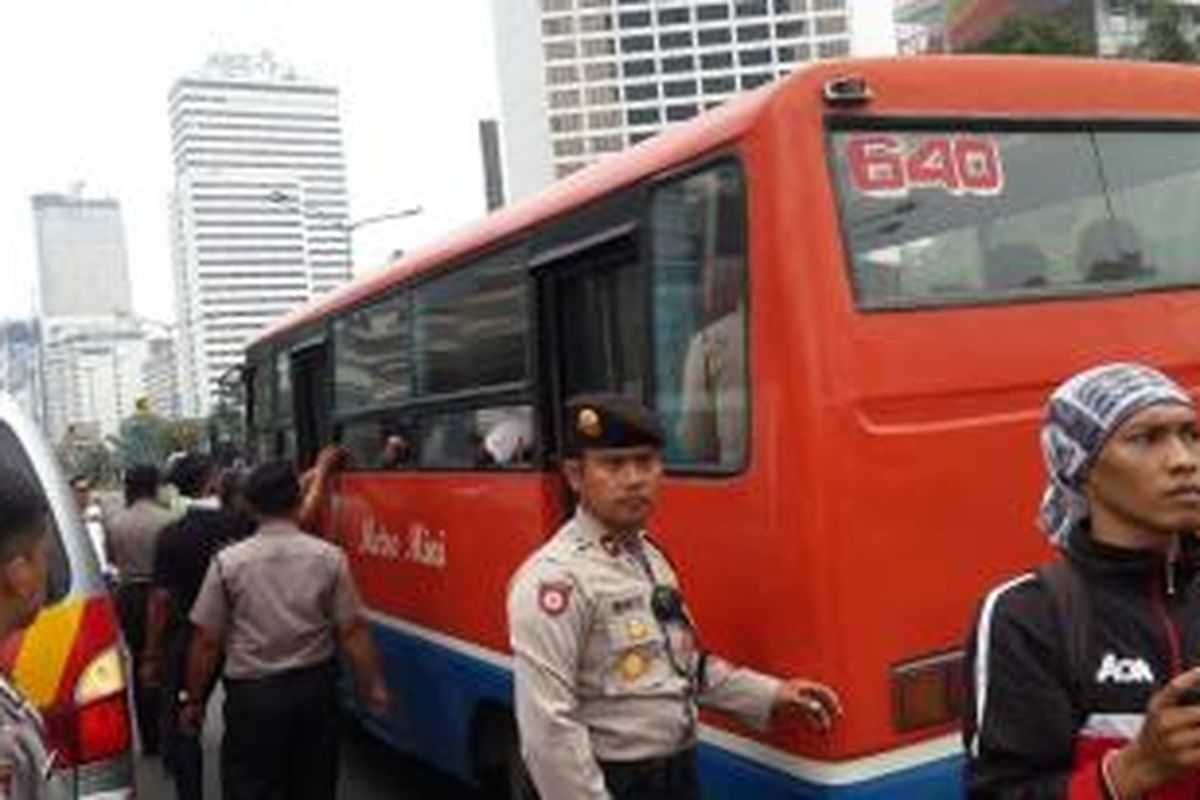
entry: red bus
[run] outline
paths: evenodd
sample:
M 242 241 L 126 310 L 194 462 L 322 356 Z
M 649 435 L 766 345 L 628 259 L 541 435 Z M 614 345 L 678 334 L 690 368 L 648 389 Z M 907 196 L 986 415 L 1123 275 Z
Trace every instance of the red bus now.
M 611 389 L 637 395 L 657 409 L 670 436 L 664 498 L 653 527 L 676 561 L 708 647 L 767 672 L 813 676 L 841 692 L 848 715 L 828 741 L 791 728 L 764 737 L 723 719 L 705 718 L 700 764 L 707 797 L 951 798 L 961 794 L 957 717 L 962 677 L 960 643 L 984 588 L 1048 555 L 1034 519 L 1043 479 L 1037 440 L 1040 409 L 1052 385 L 1084 366 L 1116 358 L 1146 359 L 1194 387 L 1200 378 L 1200 232 L 1189 213 L 1200 210 L 1200 73 L 1189 67 L 1058 59 L 931 57 L 817 64 L 638 145 L 293 314 L 250 347 L 251 429 L 259 452 L 310 460 L 320 443 L 337 438 L 351 451 L 355 465 L 337 479 L 328 529 L 349 553 L 401 702 L 393 718 L 371 724 L 388 741 L 458 775 L 484 780 L 501 773 L 511 753 L 510 667 L 503 609 L 508 577 L 565 514 L 557 469 L 563 399 L 580 390 Z

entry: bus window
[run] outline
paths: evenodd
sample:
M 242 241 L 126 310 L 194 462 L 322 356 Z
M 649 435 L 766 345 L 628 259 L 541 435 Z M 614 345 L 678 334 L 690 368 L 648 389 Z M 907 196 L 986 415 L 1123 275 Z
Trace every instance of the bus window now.
M 386 413 L 365 418 L 356 419 L 343 423 L 341 443 L 349 455 L 348 469 L 358 471 L 385 471 L 406 469 L 413 466 L 416 457 L 417 435 L 413 424 L 402 415 Z
M 429 415 L 423 421 L 418 449 L 420 466 L 447 469 L 485 469 L 522 467 L 531 465 L 535 445 L 533 432 L 532 409 L 528 406 L 505 406 L 457 410 Z
M 329 368 L 328 345 L 322 340 L 293 350 L 290 355 L 294 406 L 294 429 L 296 433 L 296 444 L 297 465 L 299 469 L 306 469 L 314 463 L 321 447 L 329 441 L 328 396 L 328 378 Z
M 347 414 L 371 408 L 386 407 L 410 398 L 412 379 L 411 338 L 411 308 L 410 295 L 406 293 L 382 301 L 337 320 L 334 325 L 335 352 L 334 383 L 334 403 L 337 414 Z
M 414 292 L 414 340 L 416 389 L 423 397 L 519 383 L 527 377 L 528 287 L 523 248 L 512 248 L 482 259 L 469 266 L 418 286 Z
M 1123 291 L 1200 283 L 1200 233 L 1176 222 L 1200 207 L 1200 131 L 1124 132 L 1082 127 L 1077 130 L 1011 130 L 991 132 L 950 130 L 838 131 L 831 138 L 857 301 L 863 309 L 1004 301 L 1016 296 L 1075 296 L 1118 289 Z
M 250 426 L 252 438 L 253 455 L 259 463 L 275 458 L 275 438 L 274 433 L 275 417 L 275 370 L 270 358 L 262 358 L 254 363 L 250 406 L 251 412 Z
M 550 267 L 549 282 L 554 298 L 551 304 L 556 310 L 555 330 L 563 401 L 580 392 L 605 390 L 621 392 L 641 398 L 644 386 L 645 305 L 642 274 L 639 268 L 636 237 L 627 234 L 570 256 L 569 262 Z
M 738 470 L 747 455 L 748 421 L 747 387 L 745 230 L 743 185 L 739 167 L 730 161 L 657 189 L 652 203 L 654 328 L 655 404 L 668 436 L 667 461 L 672 464 Z

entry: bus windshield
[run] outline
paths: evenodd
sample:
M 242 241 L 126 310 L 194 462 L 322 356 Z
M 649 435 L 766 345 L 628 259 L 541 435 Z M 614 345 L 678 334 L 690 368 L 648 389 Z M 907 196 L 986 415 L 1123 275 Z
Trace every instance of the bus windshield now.
M 1100 126 L 983 127 L 977 124 L 955 128 L 892 124 L 889 128 L 867 127 L 834 130 L 829 137 L 856 302 L 863 309 L 941 306 L 1132 291 L 1200 283 L 1200 143 L 1200 129 L 1123 130 Z

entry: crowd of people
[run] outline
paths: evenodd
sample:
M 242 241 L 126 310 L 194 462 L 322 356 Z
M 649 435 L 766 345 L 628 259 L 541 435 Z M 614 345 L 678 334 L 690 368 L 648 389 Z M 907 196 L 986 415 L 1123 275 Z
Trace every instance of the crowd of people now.
M 1084 798 L 1168 800 L 1200 792 L 1200 668 L 1189 668 L 1200 637 L 1200 453 L 1194 400 L 1183 387 L 1148 365 L 1115 362 L 1081 372 L 1057 387 L 1047 403 L 1040 437 L 1049 478 L 1039 520 L 1059 556 L 1035 570 L 1009 579 L 985 595 L 966 644 L 965 793 L 970 798 Z M 144 464 L 126 470 L 124 506 L 105 520 L 107 554 L 117 572 L 115 599 L 136 667 L 137 722 L 146 753 L 160 754 L 182 799 L 202 796 L 200 734 L 209 696 L 219 677 L 226 693 L 221 789 L 226 798 L 333 798 L 337 779 L 338 653 L 345 657 L 368 714 L 387 714 L 391 699 L 343 551 L 309 532 L 317 530 L 329 476 L 343 456 L 331 447 L 302 479 L 285 463 L 268 463 L 247 474 L 218 470 L 204 455 L 185 455 L 163 470 Z M 698 705 L 713 707 L 761 729 L 783 716 L 797 716 L 819 733 L 828 733 L 846 712 L 833 688 L 807 678 L 770 676 L 706 652 L 671 560 L 647 532 L 662 476 L 665 435 L 656 416 L 633 399 L 594 393 L 569 402 L 562 472 L 577 502 L 572 516 L 514 573 L 507 602 L 514 665 L 514 702 L 523 758 L 534 788 L 546 800 L 686 800 L 700 796 L 696 767 Z M 44 600 L 48 553 L 45 500 L 19 473 L 0 472 L 0 636 L 27 626 Z M 37 735 L 36 714 L 9 683 L 0 679 L 0 751 L 4 796 L 36 798 L 49 758 Z M 164 503 L 163 482 L 174 488 Z
M 102 553 L 111 573 L 115 604 L 130 655 L 136 723 L 143 756 L 160 757 L 180 800 L 198 800 L 204 795 L 202 735 L 208 701 L 219 678 L 223 682 L 225 727 L 221 750 L 221 795 L 226 798 L 333 798 L 335 793 L 338 756 L 337 653 L 346 654 L 369 712 L 385 714 L 390 699 L 343 551 L 310 533 L 317 531 L 330 475 L 343 455 L 332 446 L 321 453 L 314 468 L 299 477 L 287 462 L 267 463 L 253 470 L 221 469 L 205 454 L 181 454 L 162 466 L 136 463 L 125 470 L 123 503 L 102 513 Z M 93 505 L 90 487 L 78 477 L 72 481 L 78 507 L 86 513 Z

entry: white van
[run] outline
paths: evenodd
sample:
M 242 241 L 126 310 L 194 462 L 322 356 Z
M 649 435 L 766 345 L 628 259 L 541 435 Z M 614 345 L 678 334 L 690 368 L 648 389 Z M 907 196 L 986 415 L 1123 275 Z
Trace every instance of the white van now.
M 45 718 L 50 746 L 55 750 L 59 767 L 55 777 L 56 797 L 114 800 L 133 797 L 133 716 L 128 694 L 128 669 L 115 610 L 101 575 L 99 563 L 54 456 L 41 434 L 10 397 L 0 393 L 0 464 L 29 474 L 45 493 L 53 518 L 54 553 L 47 606 L 32 626 L 0 645 L 0 663 L 30 700 L 38 706 Z

